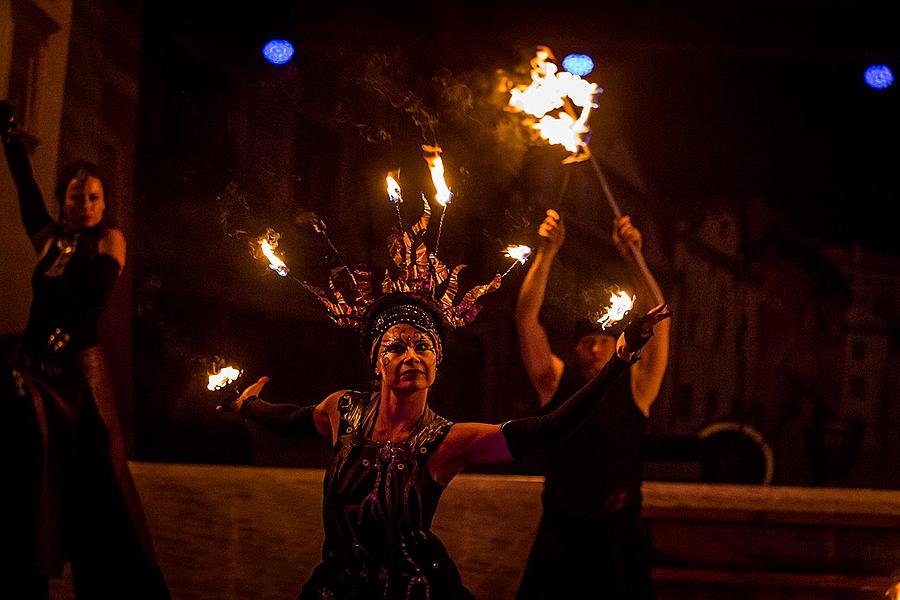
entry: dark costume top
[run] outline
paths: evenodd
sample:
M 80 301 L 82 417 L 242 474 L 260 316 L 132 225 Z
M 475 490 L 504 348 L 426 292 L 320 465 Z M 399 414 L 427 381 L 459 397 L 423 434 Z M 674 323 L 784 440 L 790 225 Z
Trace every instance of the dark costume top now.
M 641 501 L 642 449 L 648 420 L 635 403 L 631 391 L 631 375 L 622 377 L 615 381 L 601 404 L 596 407 L 583 422 L 558 445 L 548 449 L 543 498 L 545 506 L 601 517 L 618 513 L 638 516 Z M 564 370 L 557 390 L 549 403 L 543 408 L 542 413 L 551 412 L 586 383 L 581 375 L 567 365 Z
M 621 600 L 652 600 L 654 596 L 646 536 L 640 523 L 642 448 L 647 419 L 633 401 L 630 376 L 617 379 L 604 398 L 571 434 L 546 453 L 543 513 L 517 596 L 518 600 L 553 598 Z M 556 393 L 542 412 L 552 411 L 585 382 L 574 369 L 566 366 Z
M 0 426 L 0 457 L 14 493 L 3 494 L 0 516 L 5 522 L 0 542 L 0 596 L 20 594 L 15 582 L 21 578 L 61 575 L 64 558 L 74 562 L 76 597 L 102 598 L 117 594 L 134 598 L 169 598 L 159 571 L 135 487 L 128 468 L 125 447 L 108 370 L 97 343 L 99 318 L 121 268 L 115 259 L 97 250 L 106 226 L 66 232 L 49 218 L 20 141 L 14 138 L 4 143 L 7 160 L 15 180 L 25 229 L 32 236 L 49 226 L 53 229 L 48 249 L 35 268 L 32 279 L 33 298 L 19 363 L 0 377 L 0 390 L 7 417 Z
M 116 280 L 120 266 L 112 256 L 98 253 L 98 244 L 105 231 L 103 226 L 72 232 L 59 232 L 53 239 L 48 250 L 36 267 L 32 279 L 33 300 L 25 333 L 25 349 L 32 354 L 58 354 L 60 350 L 79 351 L 97 344 L 99 320 L 107 298 Z
M 473 598 L 462 584 L 456 567 L 441 542 L 431 531 L 431 523 L 444 487 L 433 480 L 426 463 L 453 425 L 427 408 L 407 441 L 401 443 L 377 442 L 370 439 L 380 404 L 379 396 L 350 391 L 339 400 L 340 430 L 324 479 L 323 517 L 325 530 L 323 560 L 303 588 L 300 598 L 345 598 L 410 599 Z

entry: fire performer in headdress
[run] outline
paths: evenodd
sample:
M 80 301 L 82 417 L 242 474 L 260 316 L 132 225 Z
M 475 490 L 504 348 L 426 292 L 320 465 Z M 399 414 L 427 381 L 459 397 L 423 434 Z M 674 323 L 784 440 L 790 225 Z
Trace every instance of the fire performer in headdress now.
M 669 324 L 666 320 L 655 329 L 657 334 L 642 351 L 642 360 L 612 386 L 603 403 L 590 413 L 574 432 L 547 452 L 542 518 L 518 594 L 519 599 L 570 598 L 641 599 L 654 598 L 646 540 L 640 521 L 641 495 L 641 455 L 649 412 L 659 390 L 668 361 Z M 558 213 L 550 209 L 538 232 L 542 242 L 521 288 L 516 310 L 516 321 L 524 365 L 541 404 L 543 415 L 554 412 L 567 398 L 603 369 L 609 353 L 615 348 L 619 328 L 604 328 L 594 318 L 577 321 L 573 363 L 566 363 L 552 351 L 539 317 L 553 260 L 565 240 L 564 222 Z M 639 285 L 638 297 L 652 298 L 658 287 L 649 272 L 636 267 L 628 243 L 641 247 L 641 235 L 625 215 L 614 222 L 613 242 L 631 267 L 635 284 Z
M 0 138 L 17 190 L 23 225 L 39 257 L 32 281 L 33 298 L 20 359 L 15 367 L 0 374 L 0 453 L 4 483 L 0 503 L 0 598 L 48 598 L 48 577 L 62 576 L 64 560 L 71 560 L 76 598 L 83 599 L 114 598 L 161 599 L 170 597 L 156 561 L 137 493 L 126 460 L 125 447 L 107 368 L 98 345 L 98 323 L 102 310 L 125 262 L 125 237 L 111 222 L 109 189 L 96 166 L 81 161 L 62 168 L 55 192 L 60 205 L 60 221 L 51 219 L 34 177 L 9 104 L 0 101 Z
M 329 439 L 334 448 L 325 474 L 323 512 L 325 538 L 322 561 L 300 591 L 300 599 L 351 598 L 419 599 L 472 598 L 442 543 L 430 529 L 442 490 L 466 466 L 477 463 L 509 461 L 558 442 L 598 404 L 605 393 L 629 367 L 652 334 L 653 325 L 670 315 L 662 305 L 631 322 L 603 368 L 579 391 L 548 415 L 508 421 L 501 425 L 481 423 L 452 423 L 430 410 L 427 397 L 440 365 L 447 331 L 470 322 L 479 308 L 473 301 L 499 286 L 499 274 L 491 283 L 473 289 L 454 305 L 459 267 L 452 269 L 445 294 L 437 301 L 434 291 L 448 275 L 447 267 L 425 248 L 423 239 L 428 215 L 427 211 L 410 233 L 393 233 L 388 245 L 398 270 L 384 277 L 381 297 L 372 296 L 369 272 L 354 270 L 357 287 L 337 292 L 338 281 L 330 282 L 335 301 L 318 288 L 313 290 L 337 323 L 356 327 L 378 384 L 368 392 L 339 390 L 315 405 L 273 404 L 259 398 L 268 378 L 262 377 L 228 405 L 233 410 L 289 437 L 320 436 Z

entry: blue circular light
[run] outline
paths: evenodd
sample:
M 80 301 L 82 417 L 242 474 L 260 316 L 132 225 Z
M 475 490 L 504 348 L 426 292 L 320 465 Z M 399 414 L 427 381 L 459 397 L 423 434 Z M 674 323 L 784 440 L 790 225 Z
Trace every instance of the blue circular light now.
M 286 40 L 272 40 L 265 44 L 262 51 L 264 57 L 271 63 L 277 65 L 281 65 L 285 64 L 291 60 L 294 54 L 294 49 L 292 44 Z
M 594 63 L 590 56 L 583 54 L 569 54 L 563 59 L 562 64 L 564 70 L 576 76 L 583 77 L 593 71 Z
M 867 84 L 874 89 L 885 89 L 892 85 L 894 79 L 893 74 L 890 68 L 884 65 L 873 65 L 866 70 L 864 77 Z

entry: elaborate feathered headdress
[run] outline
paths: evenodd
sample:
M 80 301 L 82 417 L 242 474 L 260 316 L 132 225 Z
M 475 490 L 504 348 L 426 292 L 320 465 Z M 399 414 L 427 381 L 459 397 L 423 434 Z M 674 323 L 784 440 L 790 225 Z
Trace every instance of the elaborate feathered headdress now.
M 465 265 L 457 265 L 451 270 L 434 254 L 429 251 L 425 243 L 425 236 L 431 215 L 431 208 L 423 195 L 423 212 L 420 218 L 409 230 L 394 228 L 387 239 L 387 250 L 396 268 L 386 268 L 380 287 L 381 295 L 389 294 L 398 300 L 394 304 L 403 303 L 404 294 L 429 299 L 440 312 L 447 327 L 454 330 L 473 321 L 482 307 L 475 302 L 482 296 L 499 289 L 502 275 L 497 274 L 490 282 L 470 289 L 459 302 L 454 303 L 458 292 L 458 276 Z M 340 326 L 353 328 L 363 333 L 366 312 L 376 299 L 372 272 L 364 267 L 341 266 L 332 270 L 329 277 L 328 290 L 303 282 L 303 286 L 314 295 L 326 310 L 327 314 Z M 435 294 L 442 288 L 440 298 Z

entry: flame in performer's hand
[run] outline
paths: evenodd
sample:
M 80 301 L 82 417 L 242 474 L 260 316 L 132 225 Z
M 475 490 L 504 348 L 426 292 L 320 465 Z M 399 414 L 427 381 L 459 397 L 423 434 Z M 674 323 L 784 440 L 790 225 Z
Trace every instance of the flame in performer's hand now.
M 610 305 L 601 317 L 597 321 L 604 329 L 623 319 L 632 308 L 637 297 L 631 296 L 625 291 L 620 291 L 617 293 L 613 292 L 610 296 Z
M 530 257 L 532 250 L 529 246 L 523 245 L 510 245 L 504 250 L 505 256 L 517 260 L 520 264 L 524 264 Z
M 269 227 L 265 234 L 258 239 L 257 242 L 262 253 L 269 261 L 269 267 L 279 275 L 283 277 L 287 276 L 291 272 L 281 258 L 276 255 L 275 250 L 278 245 L 278 239 L 281 235 Z
M 402 203 L 401 189 L 397 178 L 399 178 L 399 170 L 397 171 L 389 171 L 386 178 L 387 189 L 390 201 L 394 204 Z
M 422 148 L 425 153 L 425 159 L 429 167 L 432 179 L 436 190 L 435 199 L 441 206 L 445 207 L 450 204 L 453 195 L 446 183 L 444 177 L 444 167 L 441 156 L 442 149 L 438 146 L 433 146 L 423 145 Z
M 509 106 L 514 110 L 525 112 L 531 117 L 527 123 L 552 144 L 560 144 L 573 153 L 586 144 L 585 139 L 590 130 L 587 124 L 588 117 L 591 109 L 596 107 L 596 97 L 601 91 L 596 84 L 588 82 L 580 77 L 564 71 L 559 73 L 558 67 L 551 60 L 551 54 L 548 49 L 540 47 L 532 61 L 531 84 L 517 86 L 510 91 Z M 547 114 L 556 109 L 565 108 L 566 98 L 575 106 L 581 107 L 581 113 L 578 119 L 564 111 L 555 116 Z
M 208 390 L 215 391 L 220 389 L 236 381 L 241 376 L 242 371 L 230 366 L 225 366 L 214 373 L 210 373 L 208 377 Z
M 900 600 L 900 582 L 899 582 L 892 586 L 885 592 L 884 596 L 892 600 Z

